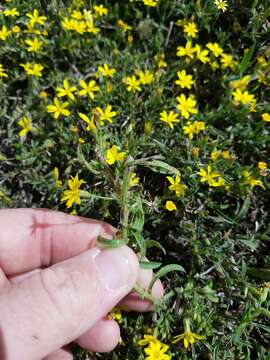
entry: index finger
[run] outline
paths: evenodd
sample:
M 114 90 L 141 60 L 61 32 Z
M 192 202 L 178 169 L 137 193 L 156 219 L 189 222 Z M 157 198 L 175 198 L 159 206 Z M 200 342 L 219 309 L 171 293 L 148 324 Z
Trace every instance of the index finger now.
M 114 227 L 104 222 L 67 214 L 46 209 L 2 209 L 0 213 L 0 265 L 7 276 L 12 276 L 38 268 L 51 265 L 58 262 L 77 255 L 91 247 L 95 246 L 98 236 L 101 235 L 106 238 L 112 238 L 116 231 Z

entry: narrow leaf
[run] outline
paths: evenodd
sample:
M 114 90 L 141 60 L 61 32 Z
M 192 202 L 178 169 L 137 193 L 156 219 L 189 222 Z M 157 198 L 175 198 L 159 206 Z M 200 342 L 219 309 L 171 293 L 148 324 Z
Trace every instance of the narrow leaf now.
M 98 240 L 97 241 L 100 246 L 100 247 L 105 248 L 117 248 L 122 246 L 125 245 L 125 242 L 121 239 L 114 240 L 108 239 L 103 238 L 102 236 L 98 236 Z
M 152 280 L 151 281 L 149 285 L 148 291 L 150 291 L 150 293 L 153 287 L 153 286 L 158 279 L 163 276 L 170 272 L 178 271 L 181 272 L 185 272 L 184 268 L 180 265 L 176 264 L 171 264 L 163 267 L 154 275 Z
M 255 48 L 255 44 L 256 46 L 255 42 L 250 49 L 245 53 L 239 67 L 240 73 L 243 74 L 247 68 L 250 61 L 253 55 Z
M 151 270 L 159 268 L 162 264 L 163 263 L 157 262 L 152 262 L 140 261 L 139 264 L 140 264 L 140 268 L 142 269 L 146 269 Z

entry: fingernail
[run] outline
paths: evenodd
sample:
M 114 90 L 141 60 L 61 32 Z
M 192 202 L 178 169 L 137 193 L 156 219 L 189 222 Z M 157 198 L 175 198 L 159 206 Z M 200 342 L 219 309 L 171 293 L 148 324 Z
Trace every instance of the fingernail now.
M 106 287 L 112 290 L 114 290 L 129 286 L 133 286 L 133 284 L 130 285 L 131 282 L 136 281 L 136 274 L 134 274 L 134 270 L 136 273 L 137 261 L 136 255 L 126 246 L 116 249 L 111 249 L 103 250 L 96 256 L 95 261 L 96 266 L 99 273 Z

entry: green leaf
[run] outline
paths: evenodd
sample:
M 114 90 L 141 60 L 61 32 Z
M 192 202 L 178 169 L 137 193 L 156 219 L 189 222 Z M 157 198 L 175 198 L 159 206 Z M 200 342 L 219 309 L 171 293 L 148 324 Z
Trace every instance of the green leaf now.
M 261 268 L 248 268 L 247 270 L 247 274 L 253 277 L 258 278 L 265 280 L 270 280 L 270 270 Z
M 239 67 L 240 73 L 243 74 L 247 68 L 250 61 L 253 55 L 255 48 L 256 44 L 254 43 L 250 49 L 245 53 Z
M 250 196 L 247 196 L 240 210 L 237 215 L 236 215 L 239 220 L 244 218 L 247 214 L 249 210 L 251 205 L 251 201 Z
M 148 269 L 152 270 L 158 268 L 163 264 L 159 262 L 152 262 L 140 261 L 139 264 L 141 269 L 145 269 L 149 270 Z
M 101 236 L 98 236 L 98 240 L 97 241 L 100 246 L 100 247 L 105 248 L 117 248 L 122 246 L 125 245 L 125 241 L 121 239 L 106 239 Z
M 161 277 L 166 275 L 167 273 L 177 271 L 181 272 L 185 272 L 184 268 L 180 265 L 176 264 L 171 264 L 163 267 L 154 275 L 152 280 L 151 281 L 149 285 L 148 291 L 152 292 L 151 291 L 153 287 L 153 286 L 157 280 Z
M 136 160 L 131 162 L 130 164 L 132 165 L 136 165 L 148 167 L 152 170 L 159 173 L 168 174 L 168 173 L 176 175 L 180 175 L 180 171 L 176 168 L 160 160 L 152 159 L 154 160 L 148 160 L 142 159 L 140 160 Z
M 160 249 L 164 254 L 165 255 L 166 255 L 166 251 L 162 245 L 158 242 L 154 240 L 146 240 L 147 246 L 147 248 L 155 247 Z

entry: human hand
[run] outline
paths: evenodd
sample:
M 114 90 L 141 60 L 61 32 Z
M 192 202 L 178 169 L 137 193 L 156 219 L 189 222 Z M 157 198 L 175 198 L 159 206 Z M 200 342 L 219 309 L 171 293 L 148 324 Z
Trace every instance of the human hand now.
M 0 360 L 72 360 L 72 355 L 64 346 L 74 341 L 89 351 L 102 352 L 110 351 L 117 345 L 120 335 L 119 325 L 113 320 L 109 320 L 106 315 L 119 302 L 131 310 L 146 311 L 152 308 L 148 301 L 142 300 L 134 293 L 129 294 L 136 282 L 146 288 L 152 277 L 151 272 L 139 270 L 138 260 L 134 252 L 126 246 L 111 250 L 100 250 L 96 245 L 98 235 L 111 239 L 116 231 L 112 226 L 102 222 L 43 209 L 0 210 Z M 158 299 L 163 293 L 162 283 L 158 280 L 153 288 L 152 295 Z

